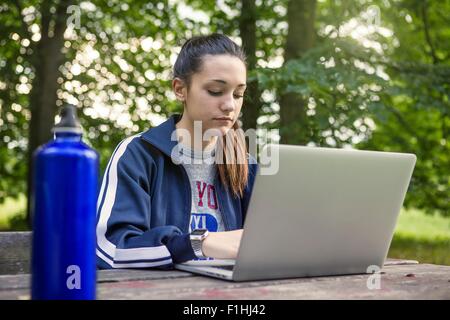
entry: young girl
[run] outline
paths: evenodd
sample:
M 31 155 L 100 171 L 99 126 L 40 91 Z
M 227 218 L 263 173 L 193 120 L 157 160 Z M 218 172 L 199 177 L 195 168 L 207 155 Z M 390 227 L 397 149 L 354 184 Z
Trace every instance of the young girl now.
M 247 152 L 245 138 L 237 122 L 243 102 L 243 95 L 246 88 L 246 64 L 244 51 L 225 35 L 213 34 L 207 36 L 196 36 L 185 42 L 174 65 L 172 87 L 176 97 L 184 106 L 183 115 L 175 114 L 162 124 L 147 131 L 125 139 L 116 148 L 106 168 L 98 199 L 97 212 L 97 264 L 99 268 L 138 268 L 155 267 L 163 269 L 172 269 L 174 264 L 194 259 L 214 258 L 235 259 L 242 234 L 242 229 L 257 169 L 256 161 Z

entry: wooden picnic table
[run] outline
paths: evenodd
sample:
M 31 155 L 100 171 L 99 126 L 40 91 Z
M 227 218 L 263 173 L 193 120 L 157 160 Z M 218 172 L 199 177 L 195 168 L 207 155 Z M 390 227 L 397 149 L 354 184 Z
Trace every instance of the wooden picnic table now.
M 233 282 L 206 277 L 175 270 L 171 271 L 127 269 L 101 270 L 97 271 L 97 299 L 169 299 L 215 299 L 232 300 L 247 299 L 251 300 L 296 299 L 450 299 L 450 266 L 423 264 L 410 260 L 388 259 L 379 274 L 379 288 L 368 289 L 369 278 L 374 274 L 334 276 L 243 282 Z M 30 299 L 30 277 L 29 270 L 25 266 L 26 254 L 19 249 L 18 242 L 29 243 L 29 239 L 24 241 L 23 235 L 0 233 L 0 244 L 3 240 L 3 249 L 0 249 L 0 271 L 11 267 L 14 253 L 16 257 L 15 265 L 20 274 L 6 274 L 0 275 L 0 299 Z M 14 252 L 9 254 L 9 260 L 5 262 L 5 248 L 14 243 L 14 237 L 16 241 Z M 21 261 L 17 260 L 17 256 L 22 257 Z M 6 237 L 11 240 L 5 242 Z

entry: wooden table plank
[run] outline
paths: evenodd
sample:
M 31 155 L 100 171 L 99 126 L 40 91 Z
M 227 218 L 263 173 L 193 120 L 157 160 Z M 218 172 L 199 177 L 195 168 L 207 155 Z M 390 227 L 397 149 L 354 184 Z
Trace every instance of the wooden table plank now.
M 151 281 L 135 281 L 110 284 L 100 284 L 98 288 L 98 299 L 105 299 L 241 299 L 450 299 L 450 266 L 421 265 L 399 265 L 387 266 L 381 270 L 385 273 L 380 275 L 380 289 L 371 290 L 367 288 L 367 282 L 369 275 L 357 275 L 305 278 L 265 281 L 257 281 L 236 283 L 204 277 L 182 278 L 172 281 L 155 280 Z
M 450 266 L 442 266 L 426 264 L 411 264 L 399 261 L 395 261 L 390 264 L 385 265 L 380 276 L 380 289 L 371 290 L 367 288 L 367 281 L 370 275 L 356 275 L 321 277 L 260 281 L 243 282 L 237 283 L 200 276 L 195 276 L 181 271 L 131 270 L 103 270 L 98 272 L 97 299 L 264 299 L 395 299 L 450 299 Z M 17 275 L 10 278 L 15 277 L 21 280 L 22 285 L 7 284 L 7 276 L 0 276 L 0 299 L 29 299 L 29 290 L 26 280 L 29 275 Z
M 0 232 L 0 275 L 15 274 L 25 274 L 30 272 L 31 240 L 32 242 L 31 232 Z
M 132 269 L 113 269 L 109 270 L 101 270 L 97 271 L 97 283 L 126 281 L 131 280 L 141 280 L 164 279 L 169 279 L 183 277 L 192 277 L 196 275 L 176 270 L 170 271 L 154 270 Z M 15 289 L 25 289 L 30 287 L 30 274 L 21 274 L 9 275 L 0 275 L 0 290 Z M 414 260 L 391 259 L 387 259 L 384 266 L 392 265 L 413 264 L 417 264 L 418 262 Z
M 97 283 L 103 283 L 127 281 L 153 280 L 156 279 L 171 279 L 183 277 L 193 277 L 193 274 L 181 272 L 176 270 L 172 271 L 152 270 L 137 270 L 117 269 L 115 270 L 101 270 L 97 271 Z M 31 279 L 30 274 L 20 274 L 16 275 L 0 275 L 0 290 L 19 289 L 24 289 L 29 288 Z

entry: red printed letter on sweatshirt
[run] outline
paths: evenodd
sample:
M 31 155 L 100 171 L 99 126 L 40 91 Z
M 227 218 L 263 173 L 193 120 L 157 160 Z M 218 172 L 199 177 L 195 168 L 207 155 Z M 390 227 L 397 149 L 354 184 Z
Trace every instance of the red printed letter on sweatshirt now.
M 208 206 L 210 209 L 214 209 L 214 210 L 218 208 L 217 203 L 216 195 L 215 193 L 215 189 L 213 185 L 208 185 Z M 213 203 L 212 204 L 212 199 L 215 202 Z
M 198 181 L 196 181 L 197 189 L 198 189 L 199 199 L 198 206 L 199 206 L 203 207 L 203 203 L 202 200 L 206 186 L 206 183 Z M 203 188 L 200 187 L 203 186 Z

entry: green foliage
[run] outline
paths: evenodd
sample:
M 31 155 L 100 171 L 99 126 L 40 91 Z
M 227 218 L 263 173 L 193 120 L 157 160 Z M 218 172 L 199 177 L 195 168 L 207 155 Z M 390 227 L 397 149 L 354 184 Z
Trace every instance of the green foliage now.
M 450 117 L 450 54 L 450 27 L 448 23 L 450 8 L 450 1 L 399 1 L 389 2 L 390 6 L 386 6 L 383 1 L 379 3 L 384 24 L 392 29 L 394 36 L 389 40 L 380 40 L 386 47 L 386 53 L 381 62 L 390 79 L 389 84 L 380 96 L 385 106 L 384 116 L 376 121 L 377 127 L 369 139 L 357 147 L 390 151 L 410 152 L 417 155 L 417 162 L 408 194 L 405 200 L 405 205 L 424 209 L 427 213 L 439 212 L 445 215 L 450 215 L 450 173 L 450 143 L 449 139 Z
M 378 8 L 382 27 L 390 28 L 392 32 L 382 29 L 372 33 L 360 14 L 368 9 L 369 5 L 365 2 L 342 2 L 328 1 L 319 3 L 316 23 L 320 31 L 316 46 L 301 58 L 289 61 L 279 68 L 262 68 L 250 73 L 250 79 L 257 79 L 261 88 L 279 95 L 291 91 L 308 101 L 308 124 L 300 130 L 306 131 L 310 142 L 319 146 L 339 147 L 350 145 L 359 149 L 415 153 L 418 159 L 404 206 L 422 208 L 429 213 L 438 212 L 450 216 L 450 199 L 449 195 L 450 179 L 450 144 L 448 137 L 450 118 L 450 87 L 449 43 L 450 29 L 447 17 L 450 10 L 449 0 L 442 6 L 435 2 L 415 1 L 373 1 L 369 4 Z M 358 41 L 345 34 L 343 26 L 354 18 L 367 34 Z M 263 109 L 263 115 L 277 114 L 270 104 Z M 279 127 L 278 121 L 264 125 L 268 128 Z M 281 128 L 282 133 L 292 128 Z
M 25 213 L 26 209 L 26 196 L 22 195 L 16 198 L 8 198 L 0 204 L 0 231 L 27 230 L 26 221 L 26 217 Z
M 362 63 L 354 53 L 359 50 L 361 56 L 368 51 L 349 39 L 341 39 L 335 40 L 323 39 L 322 43 L 299 59 L 291 60 L 275 71 L 267 68 L 258 70 L 251 76 L 257 78 L 261 87 L 274 92 L 279 96 L 285 93 L 293 92 L 309 101 L 308 106 L 308 127 L 303 129 L 309 132 L 309 140 L 319 146 L 338 147 L 355 144 L 355 136 L 364 135 L 368 127 L 358 121 L 377 113 L 382 113 L 382 105 L 378 96 L 387 84 L 384 79 L 363 69 L 355 67 L 356 62 Z M 374 68 L 371 63 L 367 61 L 366 68 Z
M 277 102 L 282 93 L 292 92 L 303 97 L 308 103 L 306 132 L 310 142 L 319 146 L 342 147 L 349 145 L 355 148 L 415 153 L 418 159 L 405 205 L 449 215 L 449 131 L 450 28 L 448 21 L 450 1 L 409 1 L 405 0 L 343 1 L 324 0 L 317 3 L 316 20 L 317 37 L 315 47 L 300 58 L 278 67 L 267 67 L 268 62 L 282 54 L 288 27 L 286 21 L 287 0 L 279 1 L 257 1 L 257 22 L 256 35 L 258 67 L 248 72 L 249 80 L 257 80 L 262 91 L 273 94 L 272 98 L 264 100 L 260 115 L 272 120 L 259 122 L 262 128 L 279 128 Z M 155 115 L 163 118 L 182 109 L 171 94 L 171 70 L 173 59 L 185 39 L 198 33 L 220 32 L 239 38 L 239 27 L 240 1 L 225 0 L 220 6 L 214 1 L 188 0 L 185 4 L 203 13 L 207 18 L 201 21 L 187 15 L 181 2 L 167 1 L 93 0 L 78 3 L 81 9 L 80 26 L 67 33 L 63 49 L 65 61 L 61 62 L 57 106 L 67 101 L 77 102 L 82 125 L 85 130 L 85 140 L 99 152 L 103 171 L 116 145 L 125 137 L 150 128 L 158 122 Z M 26 193 L 26 156 L 30 115 L 29 105 L 31 84 L 35 74 L 36 52 L 39 42 L 34 25 L 40 26 L 44 7 L 56 8 L 58 1 L 23 0 L 0 4 L 0 130 L 0 201 Z M 381 29 L 370 26 L 364 15 L 371 6 L 379 9 Z M 357 38 L 345 29 L 353 19 L 370 31 Z

